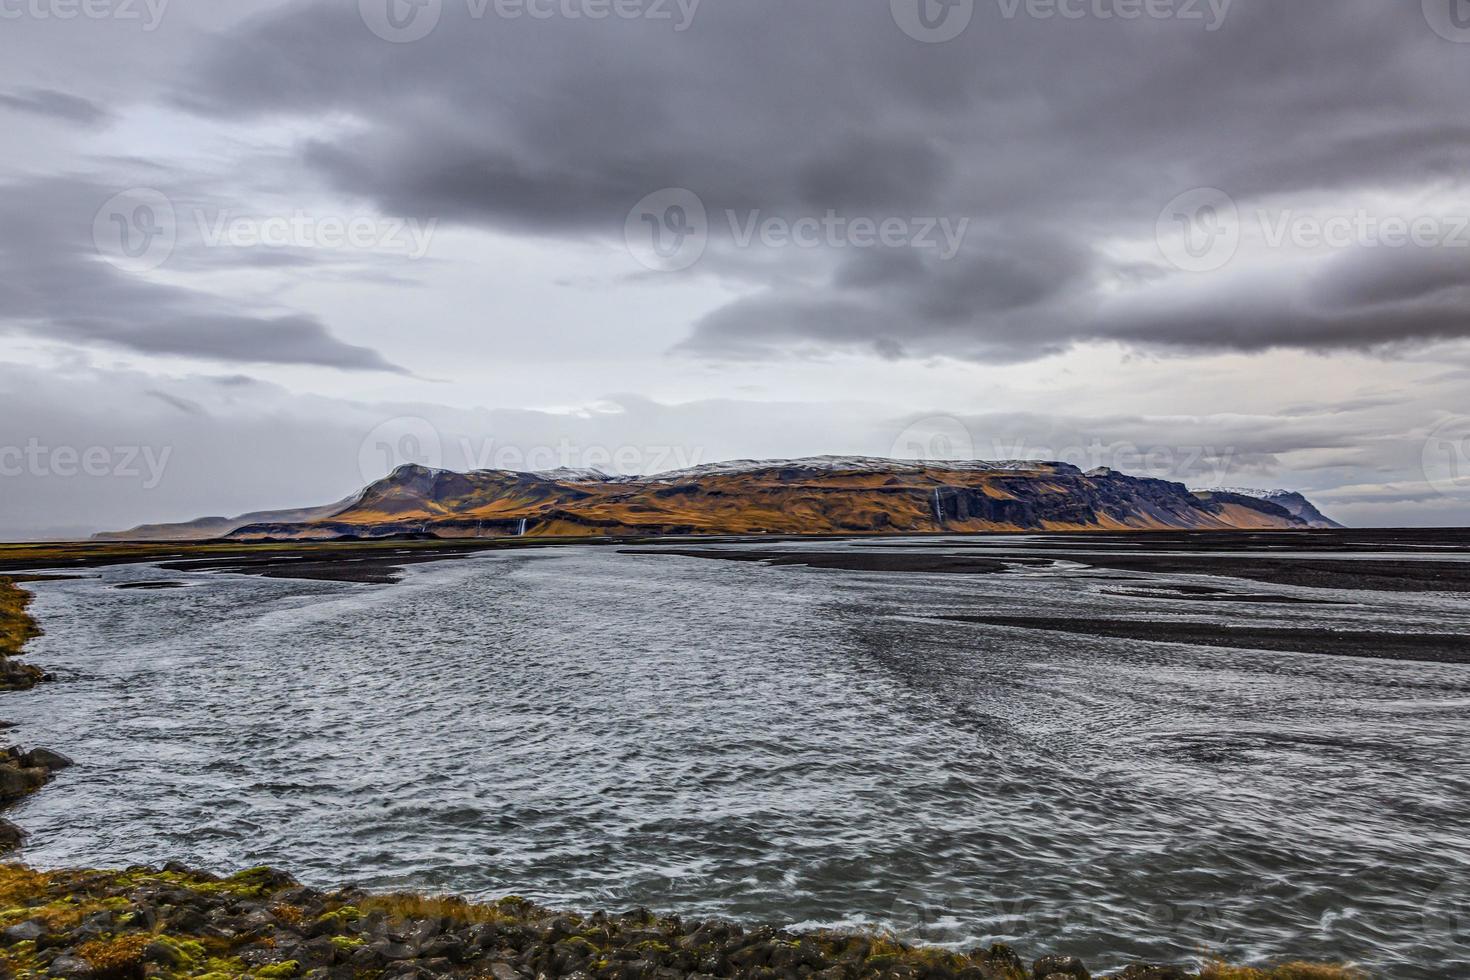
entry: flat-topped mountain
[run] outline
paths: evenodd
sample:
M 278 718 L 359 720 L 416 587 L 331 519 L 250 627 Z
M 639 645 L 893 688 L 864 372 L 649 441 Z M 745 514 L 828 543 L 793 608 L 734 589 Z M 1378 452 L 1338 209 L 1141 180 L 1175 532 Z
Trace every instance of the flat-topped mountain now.
M 146 527 L 98 536 L 110 540 L 176 540 L 227 538 L 234 540 L 370 538 L 409 535 L 455 538 L 512 536 L 613 537 L 676 535 L 804 535 L 962 533 L 1003 531 L 1304 529 L 1335 526 L 1305 500 L 1270 499 L 1251 493 L 1227 491 L 1191 492 L 1182 484 L 1101 470 L 1085 473 L 1070 464 L 1038 461 L 907 461 L 854 457 L 823 457 L 811 459 L 727 462 L 645 477 L 611 476 L 587 469 L 544 472 L 476 471 L 469 474 L 405 465 L 348 501 L 324 507 Z

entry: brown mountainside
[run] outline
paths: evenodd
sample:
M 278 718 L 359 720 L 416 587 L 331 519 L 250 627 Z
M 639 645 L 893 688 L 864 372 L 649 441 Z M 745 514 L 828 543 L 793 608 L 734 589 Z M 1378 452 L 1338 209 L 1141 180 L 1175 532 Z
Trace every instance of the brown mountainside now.
M 1100 470 L 1088 473 L 1065 463 L 907 462 L 858 458 L 823 459 L 721 464 L 651 477 L 613 477 L 578 470 L 538 474 L 491 471 L 459 473 L 406 465 L 341 506 L 148 528 L 108 535 L 112 539 L 226 537 L 237 540 L 359 538 L 420 534 L 448 538 L 505 536 L 780 535 L 887 534 L 1003 531 L 1300 529 L 1322 525 L 1267 499 L 1225 492 L 1193 493 L 1180 484 Z

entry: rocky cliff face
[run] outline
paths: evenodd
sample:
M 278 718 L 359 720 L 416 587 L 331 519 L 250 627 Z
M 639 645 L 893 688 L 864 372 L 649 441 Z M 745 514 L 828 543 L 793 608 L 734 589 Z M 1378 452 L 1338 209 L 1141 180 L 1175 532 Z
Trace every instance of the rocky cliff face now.
M 512 536 L 571 537 L 722 534 L 765 535 L 968 533 L 989 531 L 1305 529 L 1322 517 L 1303 498 L 1298 512 L 1276 500 L 1225 492 L 1193 493 L 1180 484 L 1102 470 L 1086 473 L 1068 464 L 1041 462 L 919 462 L 835 457 L 818 459 L 728 463 L 645 478 L 613 477 L 582 471 L 535 474 L 488 471 L 459 473 L 408 466 L 373 484 L 348 503 L 315 511 L 261 516 L 232 525 L 225 535 L 234 540 L 367 538 L 407 535 L 451 538 Z M 189 526 L 160 529 L 164 538 L 187 536 Z

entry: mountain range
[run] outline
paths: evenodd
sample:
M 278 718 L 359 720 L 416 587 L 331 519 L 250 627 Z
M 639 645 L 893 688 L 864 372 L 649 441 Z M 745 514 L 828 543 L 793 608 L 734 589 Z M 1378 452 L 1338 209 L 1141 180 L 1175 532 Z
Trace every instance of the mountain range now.
M 1338 527 L 1301 495 L 1290 491 L 1190 490 L 1182 484 L 1100 469 L 1087 472 L 1067 463 L 1032 461 L 905 461 L 856 457 L 821 457 L 812 459 L 728 462 L 650 476 L 613 476 L 593 470 L 560 470 L 538 473 L 490 470 L 461 473 L 406 464 L 349 499 L 318 507 L 142 527 L 97 535 L 102 540 L 329 540 L 409 536 L 453 538 L 516 537 L 620 537 L 686 535 L 838 535 L 1110 530 L 1281 530 Z

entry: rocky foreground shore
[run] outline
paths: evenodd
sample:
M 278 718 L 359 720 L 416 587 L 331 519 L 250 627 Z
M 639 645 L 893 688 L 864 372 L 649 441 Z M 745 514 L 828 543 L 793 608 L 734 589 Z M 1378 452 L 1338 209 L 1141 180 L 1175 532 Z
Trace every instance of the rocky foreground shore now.
M 912 948 L 890 939 L 833 932 L 798 933 L 658 916 L 646 910 L 586 916 L 549 911 L 517 897 L 482 906 L 451 898 L 369 894 L 353 888 L 328 893 L 301 886 L 285 874 L 260 867 L 224 879 L 175 865 L 114 872 L 80 871 L 45 873 L 18 866 L 0 866 L 0 976 L 122 980 L 142 978 L 365 980 L 430 977 L 496 980 L 663 980 L 733 978 L 764 980 L 1091 980 L 1086 966 L 1072 957 L 1048 956 L 1029 962 L 1002 944 L 966 953 Z M 1265 970 L 1213 965 L 1197 971 L 1171 966 L 1138 965 L 1110 975 L 1121 980 L 1343 980 L 1357 975 L 1332 967 L 1291 964 Z

